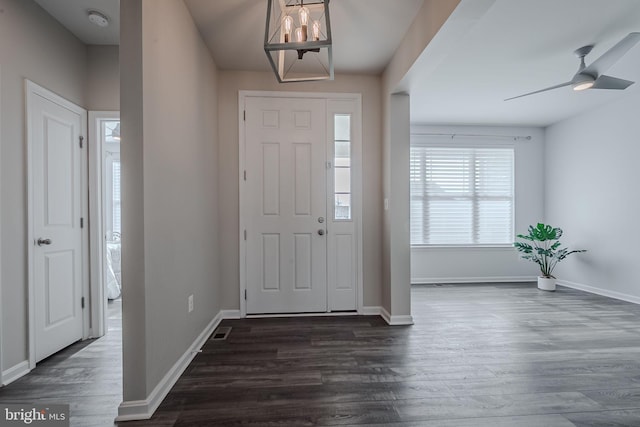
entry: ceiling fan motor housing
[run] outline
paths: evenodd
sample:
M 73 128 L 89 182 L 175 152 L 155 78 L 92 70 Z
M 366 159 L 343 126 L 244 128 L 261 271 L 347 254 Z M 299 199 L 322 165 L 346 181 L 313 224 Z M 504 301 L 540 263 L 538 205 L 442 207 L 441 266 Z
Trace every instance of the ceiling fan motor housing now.
M 595 84 L 596 77 L 587 73 L 579 72 L 572 78 L 572 86 L 575 91 L 585 90 L 590 88 Z

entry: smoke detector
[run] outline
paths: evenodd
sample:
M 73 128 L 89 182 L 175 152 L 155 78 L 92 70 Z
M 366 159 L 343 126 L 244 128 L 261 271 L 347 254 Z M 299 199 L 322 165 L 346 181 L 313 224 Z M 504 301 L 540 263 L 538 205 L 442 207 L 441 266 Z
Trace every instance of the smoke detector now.
M 100 27 L 107 27 L 109 24 L 109 19 L 107 16 L 100 12 L 94 10 L 90 10 L 86 13 L 88 13 L 88 17 L 89 21 L 96 25 Z

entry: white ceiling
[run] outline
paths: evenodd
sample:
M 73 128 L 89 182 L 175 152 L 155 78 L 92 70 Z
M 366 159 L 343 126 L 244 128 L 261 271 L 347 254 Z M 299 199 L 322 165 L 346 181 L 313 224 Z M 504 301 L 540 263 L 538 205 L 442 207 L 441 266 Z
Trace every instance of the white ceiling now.
M 119 0 L 35 0 L 38 4 L 70 31 L 80 40 L 87 44 L 110 45 L 115 45 L 119 44 L 119 30 L 120 26 L 119 5 Z M 88 11 L 95 10 L 107 16 L 109 20 L 109 26 L 103 28 L 91 23 L 88 19 Z
M 575 92 L 569 87 L 505 102 L 507 98 L 569 81 L 577 70 L 579 63 L 572 51 L 584 45 L 595 44 L 595 48 L 586 59 L 587 65 L 631 32 L 640 31 L 640 2 L 636 0 L 462 0 L 460 5 L 419 59 L 403 83 L 403 88 L 411 94 L 411 121 L 415 123 L 442 124 L 476 124 L 545 126 L 640 90 L 640 45 L 637 45 L 605 74 L 638 82 L 624 91 L 594 90 Z
M 586 59 L 589 64 L 630 32 L 640 31 L 640 0 L 462 0 L 457 9 L 419 58 L 398 88 L 411 94 L 411 120 L 415 123 L 440 124 L 468 124 L 545 126 L 640 90 L 640 45 L 633 48 L 606 74 L 639 82 L 624 91 L 591 90 L 576 94 L 568 87 L 506 102 L 507 98 L 570 80 L 579 65 L 572 51 L 589 43 L 597 45 Z M 335 68 L 338 73 L 381 73 L 404 36 L 423 0 L 332 0 L 331 5 Z M 262 47 L 267 0 L 185 0 L 219 68 L 229 70 L 270 70 Z M 119 0 L 35 0 L 86 44 L 118 44 Z M 86 12 L 91 8 L 110 16 L 111 24 L 106 30 L 89 23 Z
M 337 73 L 355 73 L 378 74 L 383 71 L 404 36 L 424 0 L 334 0 L 329 3 L 332 29 L 334 66 Z M 267 0 L 184 0 L 192 15 L 219 68 L 226 70 L 235 70 L 266 71 L 271 69 L 263 48 L 267 4 Z

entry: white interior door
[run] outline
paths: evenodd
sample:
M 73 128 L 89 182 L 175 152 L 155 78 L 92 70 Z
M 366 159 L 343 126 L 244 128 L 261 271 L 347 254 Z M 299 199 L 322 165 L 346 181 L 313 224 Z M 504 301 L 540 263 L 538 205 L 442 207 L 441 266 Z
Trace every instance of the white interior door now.
M 326 217 L 326 101 L 321 99 L 248 97 L 246 101 L 245 140 L 246 191 L 244 200 L 246 212 L 246 307 L 249 314 L 270 313 L 327 312 Z
M 39 361 L 83 337 L 82 291 L 83 287 L 83 234 L 81 228 L 81 218 L 83 214 L 82 179 L 83 165 L 80 143 L 85 115 L 79 107 L 71 109 L 66 106 L 67 102 L 59 102 L 54 95 L 38 90 L 31 85 L 28 92 L 28 131 L 30 155 L 31 208 L 33 244 L 32 257 L 32 270 L 33 324 L 35 360 Z

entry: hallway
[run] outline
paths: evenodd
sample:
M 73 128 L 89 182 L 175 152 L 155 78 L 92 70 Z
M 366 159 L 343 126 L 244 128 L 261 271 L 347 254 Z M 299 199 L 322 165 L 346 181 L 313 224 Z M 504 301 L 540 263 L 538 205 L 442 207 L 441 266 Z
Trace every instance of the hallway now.
M 71 426 L 84 427 L 103 427 L 113 425 L 113 421 L 117 415 L 117 409 L 122 400 L 122 304 L 119 300 L 109 302 L 108 323 L 108 334 L 98 339 L 76 343 L 39 363 L 31 373 L 5 387 L 0 389 L 0 403 L 33 403 L 70 404 Z

